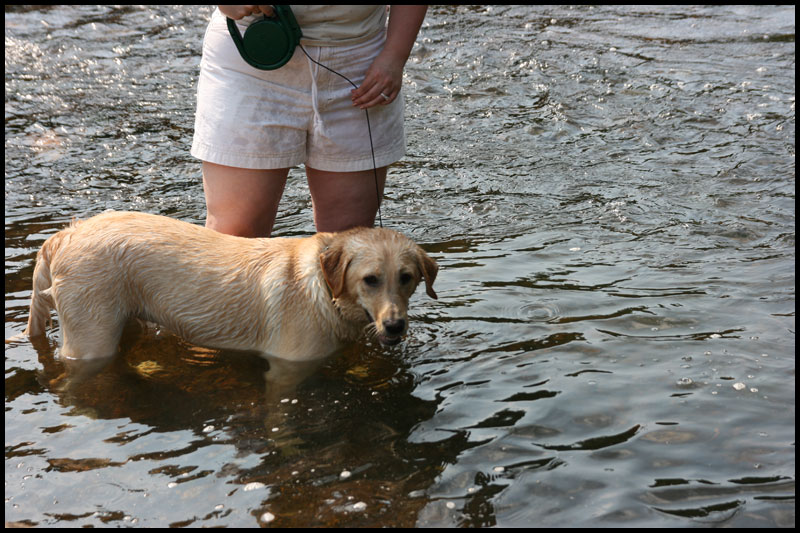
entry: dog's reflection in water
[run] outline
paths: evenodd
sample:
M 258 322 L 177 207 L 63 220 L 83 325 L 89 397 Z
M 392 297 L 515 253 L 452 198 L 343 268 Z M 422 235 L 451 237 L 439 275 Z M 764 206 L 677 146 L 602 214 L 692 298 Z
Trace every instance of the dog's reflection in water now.
M 134 420 L 157 424 L 160 419 L 179 420 L 183 411 L 187 423 L 197 416 L 211 420 L 220 412 L 235 412 L 241 407 L 270 418 L 281 409 L 285 410 L 287 402 L 297 398 L 297 387 L 339 353 L 314 359 L 292 361 L 251 352 L 220 350 L 193 345 L 153 324 L 134 320 L 125 325 L 120 344 L 120 352 L 111 357 L 87 359 L 71 359 L 60 354 L 56 339 L 42 336 L 31 339 L 42 367 L 38 374 L 38 380 L 45 388 L 57 394 L 62 405 L 74 405 L 83 413 L 93 413 L 99 417 L 127 416 Z M 264 424 L 277 424 L 277 419 Z M 204 410 L 207 415 L 197 415 Z

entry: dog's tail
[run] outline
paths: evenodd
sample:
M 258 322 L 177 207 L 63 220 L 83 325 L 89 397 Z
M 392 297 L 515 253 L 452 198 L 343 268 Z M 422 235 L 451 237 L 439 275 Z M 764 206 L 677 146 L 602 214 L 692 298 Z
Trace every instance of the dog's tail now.
M 75 222 L 70 227 L 57 233 L 46 240 L 37 254 L 36 263 L 33 274 L 32 293 L 28 322 L 24 334 L 30 337 L 35 337 L 44 335 L 46 325 L 50 322 L 50 310 L 56 307 L 52 295 L 52 283 L 50 266 L 53 255 L 64 243 L 65 239 L 68 240 Z

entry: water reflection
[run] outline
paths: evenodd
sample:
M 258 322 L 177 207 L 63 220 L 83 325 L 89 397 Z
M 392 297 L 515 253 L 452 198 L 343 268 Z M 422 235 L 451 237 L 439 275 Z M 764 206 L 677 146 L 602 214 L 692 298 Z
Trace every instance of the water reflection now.
M 405 444 L 414 425 L 434 413 L 437 403 L 415 399 L 410 394 L 415 383 L 395 354 L 362 354 L 352 350 L 333 360 L 301 365 L 264 359 L 253 354 L 209 350 L 188 345 L 181 340 L 155 328 L 129 324 L 123 337 L 119 356 L 97 364 L 57 359 L 55 343 L 44 339 L 36 344 L 41 367 L 36 376 L 42 393 L 54 394 L 64 412 L 64 423 L 48 430 L 52 433 L 71 432 L 86 424 L 80 419 L 107 420 L 117 427 L 104 434 L 102 441 L 128 448 L 127 456 L 118 460 L 103 456 L 82 457 L 50 455 L 47 461 L 52 472 L 104 472 L 110 468 L 125 468 L 135 462 L 162 463 L 148 474 L 162 478 L 174 491 L 215 473 L 229 479 L 229 491 L 262 492 L 265 506 L 285 524 L 329 526 L 352 522 L 348 506 L 368 500 L 371 513 L 358 523 L 365 525 L 381 524 L 381 514 L 391 512 L 401 524 L 411 525 L 425 498 L 404 499 L 406 494 L 424 489 L 433 480 L 446 443 L 425 446 Z M 205 454 L 220 446 L 232 448 L 211 471 L 198 466 L 181 466 L 173 461 Z M 317 515 L 311 518 L 303 511 L 310 501 L 327 502 Z M 353 451 L 377 448 L 364 463 Z M 321 365 L 327 366 L 308 383 L 300 384 Z M 156 496 L 157 488 L 146 490 L 144 497 Z M 284 495 L 278 502 L 269 500 L 272 494 Z M 352 457 L 356 462 L 342 463 L 344 457 Z

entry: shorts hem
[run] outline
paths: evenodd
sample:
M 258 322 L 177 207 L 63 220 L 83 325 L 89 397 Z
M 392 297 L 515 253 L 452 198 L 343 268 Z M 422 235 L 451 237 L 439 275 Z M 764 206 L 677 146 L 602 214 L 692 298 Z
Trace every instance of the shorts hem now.
M 304 164 L 314 169 L 331 172 L 355 172 L 373 169 L 373 160 L 371 154 L 366 157 L 357 159 L 335 159 L 322 156 L 307 157 L 305 153 L 298 153 L 286 155 L 266 156 L 258 156 L 214 149 L 203 143 L 195 140 L 192 145 L 190 152 L 192 156 L 202 161 L 237 168 L 268 170 L 273 169 L 290 168 Z M 403 158 L 406 152 L 405 142 L 390 149 L 376 152 L 374 166 L 380 168 L 396 162 Z
M 288 168 L 294 167 L 303 163 L 306 158 L 304 151 L 291 154 L 268 156 L 247 154 L 214 149 L 204 143 L 194 140 L 190 152 L 192 156 L 205 162 L 238 168 L 266 170 Z

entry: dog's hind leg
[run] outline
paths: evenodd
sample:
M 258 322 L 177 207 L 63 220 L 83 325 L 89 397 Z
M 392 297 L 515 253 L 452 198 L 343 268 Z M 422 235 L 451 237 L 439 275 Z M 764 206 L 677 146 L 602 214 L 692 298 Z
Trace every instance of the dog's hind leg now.
M 99 359 L 108 358 L 116 355 L 124 326 L 128 317 L 111 301 L 93 305 L 90 309 L 85 306 L 80 308 L 73 305 L 65 312 L 64 306 L 57 296 L 56 302 L 61 330 L 61 343 L 60 356 L 70 359 Z
M 60 320 L 62 342 L 59 354 L 63 357 L 76 360 L 81 359 L 100 359 L 109 358 L 117 354 L 119 342 L 125 323 L 124 319 L 118 322 L 107 321 L 103 324 L 94 323 L 77 325 L 70 322 Z
M 50 319 L 50 310 L 55 307 L 52 297 L 51 290 L 52 280 L 51 280 L 49 251 L 44 248 L 37 255 L 37 259 L 33 275 L 33 283 L 31 301 L 27 326 L 24 333 L 30 337 L 36 337 L 44 335 L 45 328 Z
M 50 310 L 56 307 L 53 291 L 53 283 L 55 276 L 51 271 L 51 265 L 60 252 L 63 246 L 69 243 L 70 239 L 78 224 L 74 222 L 70 227 L 60 231 L 47 239 L 37 253 L 32 282 L 32 289 L 31 302 L 28 321 L 24 334 L 32 338 L 44 335 L 46 326 L 50 321 Z

